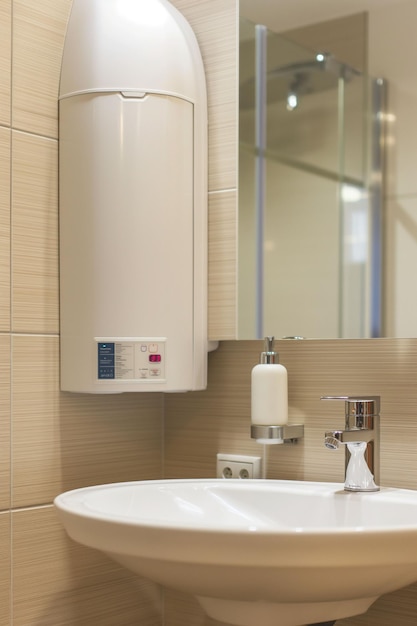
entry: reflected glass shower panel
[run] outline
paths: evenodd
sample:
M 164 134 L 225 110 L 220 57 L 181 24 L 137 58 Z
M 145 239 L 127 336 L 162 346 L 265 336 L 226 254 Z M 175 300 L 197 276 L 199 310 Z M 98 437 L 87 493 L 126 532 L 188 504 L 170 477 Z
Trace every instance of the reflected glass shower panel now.
M 372 336 L 372 296 L 370 287 L 375 275 L 373 227 L 381 210 L 376 179 L 371 146 L 380 144 L 378 138 L 372 144 L 371 133 L 375 113 L 371 113 L 372 97 L 371 80 L 354 69 L 338 61 L 330 54 L 314 52 L 266 29 L 265 77 L 266 93 L 263 103 L 256 95 L 256 26 L 241 20 L 240 83 L 239 242 L 239 338 L 259 338 L 266 334 L 323 338 Z M 262 306 L 257 308 L 252 299 L 262 292 L 256 288 L 258 269 L 261 265 L 263 274 Z M 265 116 L 265 146 L 257 143 L 256 126 Z M 259 194 L 259 186 L 264 183 L 256 178 L 260 161 L 264 171 L 265 194 Z M 261 221 L 263 230 L 262 242 L 257 247 L 254 232 Z
M 339 231 L 339 213 L 337 209 L 338 182 L 321 177 L 304 170 L 298 170 L 270 159 L 267 166 L 266 227 L 264 251 L 265 263 L 265 313 L 264 322 L 266 331 L 274 333 L 276 337 L 296 336 L 330 338 L 338 335 L 339 283 L 339 247 L 337 238 L 333 235 Z M 283 206 L 286 210 L 277 210 Z

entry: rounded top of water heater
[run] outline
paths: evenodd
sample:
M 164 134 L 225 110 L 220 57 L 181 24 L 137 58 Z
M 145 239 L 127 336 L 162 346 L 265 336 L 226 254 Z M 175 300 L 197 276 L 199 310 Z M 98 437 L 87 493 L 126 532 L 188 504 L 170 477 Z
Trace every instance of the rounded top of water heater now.
M 183 15 L 167 0 L 80 0 L 73 0 L 64 49 L 60 86 L 60 98 L 82 93 L 122 90 L 144 91 L 177 95 L 194 102 L 205 95 L 204 69 L 198 44 L 193 31 Z

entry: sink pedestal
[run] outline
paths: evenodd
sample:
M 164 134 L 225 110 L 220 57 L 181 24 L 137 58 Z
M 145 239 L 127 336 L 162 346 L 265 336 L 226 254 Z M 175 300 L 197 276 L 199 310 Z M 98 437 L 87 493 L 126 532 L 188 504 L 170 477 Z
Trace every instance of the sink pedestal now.
M 214 619 L 236 626 L 254 626 L 254 624 L 262 624 L 262 626 L 297 626 L 312 625 L 329 622 L 329 620 L 336 620 L 364 613 L 376 601 L 376 597 L 328 602 L 294 603 L 278 603 L 258 601 L 237 601 L 197 596 L 197 598 L 207 614 Z

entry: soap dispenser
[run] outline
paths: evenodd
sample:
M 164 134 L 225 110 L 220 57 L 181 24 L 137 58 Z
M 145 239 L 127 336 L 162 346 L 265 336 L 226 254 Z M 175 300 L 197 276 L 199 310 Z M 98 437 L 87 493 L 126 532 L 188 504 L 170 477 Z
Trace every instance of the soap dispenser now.
M 265 350 L 261 353 L 260 362 L 252 369 L 251 378 L 251 407 L 252 425 L 255 431 L 262 434 L 256 427 L 279 427 L 288 423 L 288 380 L 286 368 L 278 362 L 278 354 L 274 349 L 274 337 L 265 337 Z M 262 443 L 283 443 L 282 430 L 275 429 L 271 436 L 261 437 L 254 436 Z

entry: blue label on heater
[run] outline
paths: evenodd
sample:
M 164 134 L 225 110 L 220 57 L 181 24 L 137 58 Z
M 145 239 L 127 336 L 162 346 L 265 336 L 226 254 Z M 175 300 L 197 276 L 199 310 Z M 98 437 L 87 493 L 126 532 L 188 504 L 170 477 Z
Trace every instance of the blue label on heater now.
M 115 345 L 113 342 L 107 343 L 98 343 L 98 379 L 115 379 Z

